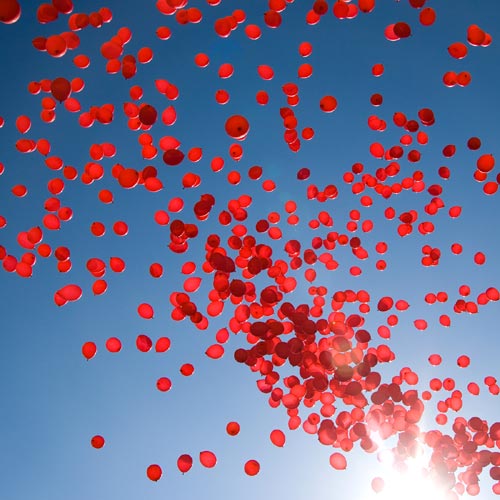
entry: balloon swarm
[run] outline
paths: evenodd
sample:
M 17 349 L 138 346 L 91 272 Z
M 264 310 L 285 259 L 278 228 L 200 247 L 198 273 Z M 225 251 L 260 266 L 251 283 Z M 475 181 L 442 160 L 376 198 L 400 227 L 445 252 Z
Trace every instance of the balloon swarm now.
M 271 0 L 263 13 L 250 2 L 167 0 L 137 4 L 137 15 L 124 20 L 121 3 L 83 13 L 87 2 L 60 0 L 44 3 L 0 0 L 1 37 L 19 28 L 30 34 L 28 50 L 46 77 L 26 81 L 22 99 L 38 106 L 35 113 L 23 103 L 1 103 L 1 156 L 17 155 L 25 170 L 6 160 L 0 164 L 0 182 L 9 189 L 2 197 L 0 261 L 4 272 L 34 281 L 42 267 L 46 291 L 57 307 L 81 312 L 86 302 L 102 300 L 128 286 L 123 276 L 143 275 L 129 280 L 133 307 L 116 306 L 115 314 L 139 321 L 145 330 L 121 337 L 92 335 L 73 346 L 86 371 L 103 356 L 117 358 L 132 351 L 167 356 L 177 348 L 175 334 L 152 336 L 149 325 L 164 321 L 166 307 L 177 330 L 205 332 L 197 339 L 203 363 L 187 350 L 183 362 L 152 381 L 152 393 L 165 398 L 198 377 L 199 364 L 228 362 L 253 373 L 264 403 L 284 415 L 288 434 L 271 421 L 261 446 L 288 447 L 294 431 L 301 429 L 329 450 L 330 468 L 343 471 L 358 448 L 367 453 L 389 451 L 396 470 L 419 454 L 428 457 L 424 468 L 450 499 L 479 494 L 481 476 L 493 479 L 490 491 L 500 496 L 500 423 L 465 409 L 471 397 L 496 398 L 500 388 L 493 374 L 463 382 L 452 375 L 428 376 L 453 355 L 453 370 L 479 367 L 473 352 L 447 354 L 440 339 L 440 353 L 399 352 L 401 334 L 413 339 L 443 337 L 466 316 L 497 308 L 500 296 L 493 269 L 485 273 L 491 253 L 479 247 L 489 240 L 469 241 L 465 228 L 472 206 L 497 214 L 500 177 L 495 171 L 498 140 L 485 133 L 477 138 L 481 124 L 467 118 L 467 102 L 481 61 L 494 65 L 485 52 L 493 42 L 487 26 L 463 23 L 474 11 L 448 26 L 439 2 L 427 0 L 299 0 Z M 216 469 L 227 455 L 201 447 L 171 458 L 182 475 L 194 468 Z M 420 44 L 428 51 L 416 85 L 408 74 L 407 89 L 399 86 L 404 59 L 421 61 Z M 245 430 L 232 416 L 221 416 L 220 441 L 238 442 Z M 172 466 L 145 463 L 137 476 L 168 483 Z M 241 475 L 262 476 L 267 461 L 248 456 L 240 462 Z M 93 435 L 89 444 L 102 455 L 115 445 L 111 436 Z M 365 44 L 363 57 L 342 71 L 357 41 Z M 14 205 L 19 212 L 31 197 L 39 204 L 27 217 L 15 217 Z M 387 480 L 367 478 L 374 493 L 383 493 Z M 156 25 L 139 24 L 142 9 Z M 459 126 L 448 115 L 463 107 Z M 162 282 L 161 296 L 147 290 Z M 433 57 L 447 61 L 448 67 L 435 66 Z M 50 266 L 56 268 L 57 279 L 47 278 Z M 148 257 L 140 258 L 136 237 Z M 132 242 L 135 258 L 127 250 L 127 240 Z M 481 276 L 480 286 L 469 275 Z M 437 274 L 447 265 L 447 277 Z

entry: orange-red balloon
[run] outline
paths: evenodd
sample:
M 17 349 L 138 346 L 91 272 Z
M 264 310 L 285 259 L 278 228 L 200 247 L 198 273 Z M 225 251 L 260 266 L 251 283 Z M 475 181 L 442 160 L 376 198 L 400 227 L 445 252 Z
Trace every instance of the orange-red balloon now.
M 0 3 L 0 21 L 6 24 L 12 24 L 19 20 L 21 13 L 21 8 L 19 2 L 16 0 L 2 0 Z
M 217 463 L 217 458 L 215 454 L 211 451 L 206 450 L 208 451 L 201 451 L 199 456 L 200 462 L 204 467 L 211 468 L 215 467 Z
M 101 449 L 105 444 L 105 440 L 103 436 L 99 435 L 96 435 L 91 438 L 91 446 L 97 449 Z
M 258 461 L 253 459 L 247 461 L 244 466 L 244 470 L 246 474 L 250 476 L 254 476 L 258 474 L 260 470 L 260 465 Z
M 180 455 L 177 461 L 177 466 L 180 472 L 183 474 L 187 473 L 191 468 L 193 464 L 193 460 L 191 456 L 187 454 Z
M 162 469 L 159 465 L 155 464 L 152 464 L 148 466 L 146 473 L 147 477 L 152 481 L 158 481 L 162 476 Z
M 240 115 L 233 115 L 226 120 L 225 126 L 225 130 L 228 135 L 234 139 L 239 140 L 243 140 L 247 137 L 250 127 L 248 120 L 244 116 Z

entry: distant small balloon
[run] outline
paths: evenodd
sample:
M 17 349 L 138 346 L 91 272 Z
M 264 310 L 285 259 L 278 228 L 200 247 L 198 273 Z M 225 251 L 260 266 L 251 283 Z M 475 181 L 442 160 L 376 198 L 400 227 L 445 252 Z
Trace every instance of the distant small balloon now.
M 97 449 L 102 449 L 105 444 L 105 439 L 100 435 L 96 435 L 91 438 L 91 446 Z
M 258 461 L 251 459 L 253 460 L 249 460 L 245 463 L 244 468 L 245 473 L 249 476 L 254 476 L 258 474 L 260 470 L 260 465 Z
M 159 465 L 155 464 L 153 464 L 148 466 L 146 473 L 147 477 L 152 481 L 158 481 L 162 476 L 162 469 Z
M 193 464 L 193 460 L 191 456 L 187 454 L 183 454 L 178 458 L 177 462 L 177 466 L 180 472 L 183 474 L 187 473 L 191 468 Z

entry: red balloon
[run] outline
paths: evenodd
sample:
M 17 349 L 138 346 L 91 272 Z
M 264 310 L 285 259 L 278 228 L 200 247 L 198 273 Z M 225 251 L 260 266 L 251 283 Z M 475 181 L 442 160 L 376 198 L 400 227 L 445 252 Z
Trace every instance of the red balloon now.
M 161 278 L 163 274 L 163 267 L 161 264 L 157 263 L 153 263 L 150 267 L 150 273 L 153 278 Z
M 106 348 L 107 348 L 109 352 L 116 353 L 120 351 L 122 347 L 122 344 L 119 338 L 115 337 L 111 337 L 107 339 L 106 344 Z
M 395 29 L 395 24 L 390 24 L 386 28 L 385 27 L 384 34 L 387 40 L 392 41 L 399 41 L 400 37 L 399 36 L 395 34 L 394 27 Z
M 470 359 L 469 357 L 465 355 L 462 355 L 458 357 L 457 361 L 457 365 L 462 368 L 464 368 L 468 367 L 470 363 Z
M 152 306 L 151 305 L 146 303 L 143 303 L 138 306 L 137 311 L 139 315 L 140 316 L 145 319 L 152 319 L 154 315 L 154 311 Z
M 262 79 L 267 80 L 271 80 L 274 76 L 274 71 L 271 66 L 265 65 L 259 65 L 257 69 L 259 75 Z
M 368 13 L 372 11 L 375 7 L 375 0 L 358 0 L 358 6 L 360 11 L 364 13 Z
M 183 364 L 180 369 L 181 374 L 185 376 L 191 376 L 194 372 L 194 367 L 192 364 L 188 363 L 184 364 Z
M 116 257 L 111 257 L 110 260 L 110 267 L 113 272 L 122 273 L 125 269 L 125 263 L 122 258 Z
M 337 107 L 337 100 L 335 97 L 331 96 L 324 96 L 320 101 L 320 106 L 321 110 L 327 113 L 330 113 L 334 111 Z
M 260 470 L 260 465 L 258 461 L 252 459 L 247 461 L 244 466 L 244 470 L 246 474 L 250 476 L 254 476 L 258 474 Z
M 72 90 L 71 83 L 66 79 L 62 77 L 54 79 L 51 83 L 51 92 L 54 98 L 58 100 L 61 103 L 67 99 L 70 95 Z
M 260 38 L 261 34 L 261 30 L 259 26 L 254 24 L 249 24 L 245 26 L 245 33 L 249 39 L 254 40 L 256 40 Z
M 146 473 L 148 478 L 152 481 L 157 481 L 161 478 L 162 474 L 162 469 L 159 465 L 155 464 L 153 464 L 148 466 Z
M 221 358 L 224 354 L 224 348 L 222 345 L 218 344 L 212 344 L 205 352 L 205 354 L 209 357 L 213 359 L 217 359 Z
M 209 451 L 202 451 L 199 456 L 200 462 L 204 467 L 211 468 L 215 467 L 217 463 L 217 458 L 215 454 L 213 452 Z
M 302 42 L 299 46 L 299 54 L 303 57 L 307 57 L 311 55 L 313 48 L 311 43 L 307 42 Z
M 438 354 L 433 354 L 429 356 L 429 362 L 431 365 L 436 366 L 441 364 L 442 360 L 441 356 Z
M 436 14 L 435 10 L 431 7 L 426 7 L 420 11 L 419 17 L 420 23 L 424 26 L 429 26 L 431 25 L 435 22 L 436 18 Z
M 182 474 L 184 474 L 190 470 L 193 464 L 193 460 L 191 456 L 187 454 L 180 455 L 177 461 L 177 466 L 179 470 Z
M 171 388 L 172 384 L 171 380 L 167 377 L 162 377 L 158 379 L 156 384 L 159 391 L 164 392 L 168 392 Z
M 231 436 L 235 436 L 239 434 L 240 430 L 240 426 L 238 422 L 236 422 L 232 421 L 234 422 L 229 422 L 226 426 L 226 432 Z
M 127 189 L 133 188 L 138 184 L 139 180 L 139 173 L 135 169 L 129 168 L 124 168 L 120 173 L 118 177 L 118 181 L 121 186 Z
M 6 24 L 12 24 L 19 20 L 21 13 L 21 8 L 17 0 L 2 0 L 0 3 L 0 21 Z
M 136 346 L 139 351 L 144 352 L 148 352 L 151 350 L 152 346 L 152 341 L 147 335 L 141 334 L 137 336 L 136 341 Z
M 400 38 L 405 38 L 410 36 L 411 34 L 411 29 L 409 25 L 407 23 L 403 22 L 399 22 L 394 25 L 393 31 L 394 30 L 395 35 Z
M 67 285 L 56 292 L 56 295 L 67 301 L 75 301 L 80 299 L 82 295 L 82 288 L 77 285 Z
M 156 352 L 165 352 L 169 350 L 171 343 L 170 339 L 167 337 L 161 337 L 156 341 L 155 348 Z
M 94 357 L 97 351 L 97 347 L 95 343 L 90 341 L 85 343 L 84 343 L 82 347 L 82 353 L 84 357 L 88 360 L 89 360 Z
M 330 463 L 333 468 L 337 470 L 345 470 L 347 467 L 347 462 L 345 456 L 340 453 L 332 453 L 330 457 Z
M 139 112 L 139 120 L 145 125 L 152 125 L 156 122 L 158 113 L 154 107 L 150 105 L 146 104 L 147 105 L 142 106 Z
M 233 115 L 226 120 L 225 127 L 226 133 L 231 137 L 237 140 L 244 140 L 248 134 L 249 128 L 250 128 L 248 120 L 244 116 L 240 115 Z
M 183 161 L 184 157 L 184 153 L 181 151 L 177 149 L 169 149 L 164 152 L 163 156 L 163 160 L 167 165 L 171 166 L 175 166 L 179 164 Z
M 57 35 L 52 35 L 47 38 L 45 45 L 45 48 L 48 54 L 53 57 L 58 58 L 64 56 L 68 50 L 68 46 L 67 42 L 63 36 Z
M 270 439 L 273 444 L 278 447 L 282 447 L 285 445 L 286 439 L 285 435 L 282 430 L 276 429 L 272 431 L 270 435 Z
M 24 115 L 22 115 L 16 118 L 16 127 L 21 134 L 25 134 L 26 133 L 30 130 L 31 126 L 31 121 L 29 117 Z
M 467 143 L 467 147 L 472 150 L 476 150 L 480 148 L 481 146 L 481 140 L 477 137 L 473 137 L 469 138 Z
M 495 159 L 493 155 L 491 154 L 484 154 L 478 158 L 476 163 L 477 167 L 480 172 L 488 173 L 489 172 L 494 168 L 495 164 Z
M 456 59 L 461 59 L 467 56 L 468 50 L 467 46 L 461 42 L 455 42 L 448 46 L 448 51 L 451 56 Z
M 91 444 L 94 448 L 98 449 L 102 448 L 105 444 L 105 439 L 100 435 L 96 435 L 91 438 Z
M 280 13 L 273 10 L 269 10 L 264 13 L 264 20 L 267 26 L 271 28 L 277 28 L 281 25 L 282 19 Z
M 70 14 L 73 10 L 74 6 L 73 5 L 73 1 L 71 0 L 52 0 L 52 4 L 58 11 L 59 12 L 63 14 Z

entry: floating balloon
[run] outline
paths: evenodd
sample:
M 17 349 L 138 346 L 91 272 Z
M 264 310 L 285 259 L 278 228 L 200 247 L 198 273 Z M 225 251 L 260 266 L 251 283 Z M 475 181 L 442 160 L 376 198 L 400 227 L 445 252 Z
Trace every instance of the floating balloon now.
M 214 344 L 208 348 L 207 349 L 205 353 L 207 356 L 213 359 L 217 359 L 221 358 L 224 354 L 224 347 L 219 344 Z
M 226 427 L 226 432 L 231 436 L 235 436 L 239 434 L 240 430 L 240 425 L 236 422 L 229 422 Z
M 82 347 L 82 353 L 84 357 L 88 360 L 92 359 L 95 355 L 97 351 L 97 347 L 95 343 L 90 341 L 85 343 L 84 343 Z
M 66 100 L 70 95 L 72 90 L 71 83 L 66 79 L 62 77 L 54 79 L 51 83 L 51 92 L 54 98 L 60 102 L 60 103 Z
M 152 341 L 147 335 L 141 334 L 137 336 L 136 341 L 136 346 L 139 351 L 144 352 L 148 352 L 151 350 L 152 346 Z
M 105 444 L 105 439 L 100 435 L 96 435 L 91 438 L 91 446 L 97 449 L 101 449 Z
M 59 58 L 65 55 L 68 49 L 67 41 L 62 36 L 58 35 L 50 35 L 46 40 L 45 45 L 45 49 L 50 56 L 57 58 Z
M 140 316 L 145 319 L 152 319 L 154 315 L 154 311 L 151 305 L 146 303 L 143 303 L 138 306 L 137 311 L 139 315 Z
M 80 299 L 82 295 L 82 289 L 78 285 L 70 284 L 72 285 L 67 285 L 60 289 L 56 292 L 55 296 L 56 304 L 58 299 L 63 299 L 65 304 L 67 301 L 76 301 Z
M 151 464 L 153 465 L 149 465 L 146 471 L 146 474 L 148 478 L 152 481 L 158 481 L 162 476 L 162 469 L 159 465 L 155 464 Z
M 226 120 L 225 129 L 227 134 L 234 139 L 240 140 L 244 140 L 246 137 L 250 128 L 248 120 L 244 117 L 240 115 L 233 115 Z
M 257 475 L 260 471 L 260 465 L 258 461 L 251 459 L 253 460 L 249 460 L 245 463 L 244 468 L 245 473 L 249 476 L 253 476 Z
M 140 108 L 139 115 L 139 120 L 145 125 L 152 125 L 156 122 L 157 118 L 157 112 L 155 108 L 153 106 L 146 104 Z
M 162 377 L 158 379 L 156 384 L 159 391 L 164 392 L 166 392 L 170 390 L 172 386 L 172 384 L 171 380 L 167 377 Z
M 337 470 L 345 470 L 347 467 L 347 462 L 344 456 L 340 453 L 332 453 L 330 457 L 330 463 L 333 468 Z
M 335 97 L 331 96 L 324 96 L 320 101 L 320 106 L 321 110 L 327 113 L 330 113 L 334 111 L 337 107 L 337 101 Z
M 169 350 L 171 343 L 169 338 L 167 337 L 161 337 L 156 341 L 155 348 L 156 352 L 165 352 Z
M 191 456 L 187 454 L 180 455 L 177 461 L 177 466 L 180 472 L 183 474 L 187 473 L 191 468 L 193 464 L 193 460 Z
M 194 372 L 194 367 L 193 365 L 189 363 L 186 363 L 182 365 L 180 369 L 181 374 L 185 376 L 191 376 Z
M 217 458 L 215 454 L 213 452 L 209 451 L 202 451 L 199 456 L 200 462 L 204 467 L 209 468 L 214 468 L 217 463 Z
M 21 8 L 17 0 L 3 0 L 0 4 L 0 21 L 6 24 L 12 24 L 18 21 L 21 16 Z
M 271 432 L 270 437 L 271 441 L 274 445 L 278 447 L 282 447 L 285 445 L 286 439 L 285 434 L 280 430 L 276 429 Z
M 163 160 L 167 165 L 171 166 L 175 166 L 179 164 L 183 161 L 184 157 L 184 153 L 181 151 L 177 149 L 169 149 L 164 152 L 163 156 Z
M 106 343 L 106 347 L 109 352 L 116 353 L 121 351 L 122 345 L 121 340 L 116 337 L 111 337 L 107 339 Z
M 30 130 L 31 126 L 31 121 L 29 117 L 24 115 L 20 115 L 16 120 L 16 127 L 21 134 L 25 134 L 26 133 Z
M 196 65 L 203 68 L 208 66 L 210 61 L 209 56 L 204 53 L 200 53 L 195 56 L 194 60 Z

